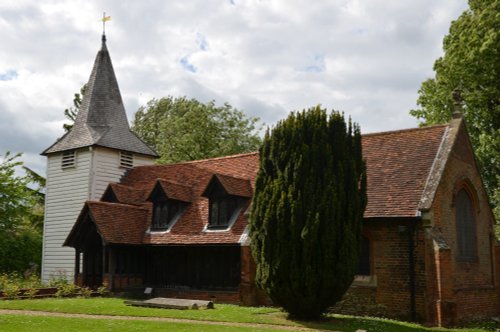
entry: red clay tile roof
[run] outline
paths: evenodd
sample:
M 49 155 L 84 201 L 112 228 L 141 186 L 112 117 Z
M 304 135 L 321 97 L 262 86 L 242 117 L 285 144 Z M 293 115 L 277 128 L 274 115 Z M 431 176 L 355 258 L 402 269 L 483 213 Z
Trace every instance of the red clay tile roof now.
M 160 185 L 165 194 L 168 198 L 184 202 L 188 202 L 188 203 L 192 201 L 192 194 L 191 187 L 171 181 L 160 179 L 157 180 L 157 185 Z M 150 193 L 149 197 L 152 195 Z
M 150 213 L 146 208 L 116 203 L 100 202 L 87 202 L 85 206 L 88 206 L 91 218 L 96 225 L 99 232 L 107 243 L 116 244 L 142 244 L 145 232 L 149 226 L 150 222 L 148 222 Z
M 144 190 L 136 189 L 136 188 L 115 183 L 111 183 L 108 187 L 103 195 L 104 198 L 107 194 L 109 190 L 111 190 L 119 202 L 124 204 L 139 205 L 143 204 L 145 194 Z
M 433 164 L 446 131 L 447 125 L 436 126 L 364 135 L 362 141 L 363 155 L 367 164 L 368 203 L 364 214 L 364 218 L 375 217 L 396 217 L 400 216 L 411 217 L 416 216 L 419 203 Z
M 224 189 L 226 193 L 230 195 L 250 198 L 253 196 L 253 192 L 251 184 L 248 179 L 238 178 L 231 176 L 224 175 L 220 174 L 215 174 L 212 178 L 207 187 L 202 195 L 206 197 L 207 191 L 209 188 L 211 183 L 216 179 L 217 179 Z
M 247 217 L 244 213 L 250 204 L 249 198 L 232 227 L 228 230 L 207 230 L 208 218 L 208 199 L 201 196 L 215 175 L 230 194 L 246 197 L 251 197 L 259 164 L 258 153 L 251 153 L 219 158 L 165 165 L 141 166 L 133 168 L 123 178 L 120 185 L 116 185 L 112 188 L 133 188 L 139 192 L 151 192 L 157 183 L 161 184 L 168 197 L 186 199 L 187 192 L 186 187 L 190 189 L 190 202 L 181 216 L 169 230 L 164 232 L 149 232 L 152 204 L 142 197 L 143 208 L 124 204 L 88 202 L 93 219 L 107 242 L 113 243 L 148 244 L 231 244 L 238 243 L 247 225 Z M 419 203 L 434 162 L 447 128 L 445 125 L 364 135 L 362 139 L 363 153 L 367 163 L 368 189 L 368 203 L 364 218 L 383 217 L 412 217 L 417 215 Z

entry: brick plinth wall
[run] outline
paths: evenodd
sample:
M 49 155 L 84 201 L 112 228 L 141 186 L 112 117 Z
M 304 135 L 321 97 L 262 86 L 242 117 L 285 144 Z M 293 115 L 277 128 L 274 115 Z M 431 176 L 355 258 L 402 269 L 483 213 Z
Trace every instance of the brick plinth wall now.
M 351 286 L 341 301 L 336 304 L 330 311 L 335 313 L 351 315 L 371 316 L 380 317 L 387 317 L 391 316 L 391 313 L 385 305 L 379 304 L 376 301 L 376 294 L 377 290 L 376 287 L 364 286 Z
M 113 290 L 116 289 L 122 289 L 130 287 L 142 285 L 142 279 L 140 276 L 120 275 L 113 275 Z M 107 288 L 109 284 L 109 274 L 105 274 L 105 280 L 108 279 L 108 285 L 105 284 Z M 104 280 L 103 279 L 103 283 L 104 285 Z
M 255 279 L 256 267 L 255 262 L 251 254 L 250 246 L 241 246 L 241 272 L 240 295 L 240 304 L 248 306 L 269 305 L 270 301 L 266 294 L 255 285 Z
M 83 286 L 83 275 L 80 273 L 75 276 L 75 285 L 79 286 Z

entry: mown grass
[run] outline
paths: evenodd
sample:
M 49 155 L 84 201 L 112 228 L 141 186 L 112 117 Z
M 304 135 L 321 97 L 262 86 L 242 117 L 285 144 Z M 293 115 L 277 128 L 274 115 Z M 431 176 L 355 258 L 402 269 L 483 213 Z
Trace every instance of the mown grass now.
M 215 325 L 169 322 L 164 322 L 133 320 L 118 320 L 96 319 L 76 318 L 37 316 L 13 315 L 0 315 L 0 331 L 10 332 L 11 331 L 19 332 L 24 331 L 50 332 L 57 331 L 118 331 L 122 332 L 133 331 L 177 331 L 181 332 L 186 331 L 229 331 L 253 331 L 277 331 L 272 329 L 249 327 L 240 327 Z
M 161 317 L 223 322 L 231 322 L 296 326 L 318 329 L 352 332 L 361 329 L 369 331 L 398 332 L 447 331 L 483 332 L 494 329 L 479 328 L 459 329 L 425 328 L 420 325 L 392 320 L 376 318 L 357 317 L 338 315 L 328 315 L 323 319 L 312 322 L 295 321 L 288 319 L 286 313 L 282 312 L 277 308 L 259 307 L 241 307 L 233 305 L 216 304 L 214 310 L 181 310 L 134 307 L 125 305 L 123 299 L 111 298 L 93 298 L 89 299 L 75 298 L 51 298 L 47 299 L 0 301 L 0 309 L 36 310 L 41 311 L 103 315 L 111 315 L 145 317 Z M 198 325 L 195 331 L 199 331 L 200 326 Z

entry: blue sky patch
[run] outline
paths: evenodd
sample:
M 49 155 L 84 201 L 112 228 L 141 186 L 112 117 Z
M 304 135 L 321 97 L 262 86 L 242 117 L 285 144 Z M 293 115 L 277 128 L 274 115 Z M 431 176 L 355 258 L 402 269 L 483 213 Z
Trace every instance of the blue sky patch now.
M 322 72 L 326 70 L 325 60 L 323 55 L 315 55 L 311 57 L 310 64 L 306 66 L 304 70 L 307 72 Z
M 200 50 L 205 51 L 209 50 L 208 49 L 208 43 L 205 37 L 205 36 L 200 33 L 197 33 L 196 38 L 196 40 L 199 46 Z
M 185 57 L 181 58 L 179 62 L 183 67 L 184 69 L 193 73 L 196 73 L 197 69 L 196 68 L 193 64 L 190 63 L 186 55 Z
M 0 74 L 0 81 L 9 81 L 14 79 L 17 78 L 18 74 L 16 70 L 11 69 L 1 73 Z

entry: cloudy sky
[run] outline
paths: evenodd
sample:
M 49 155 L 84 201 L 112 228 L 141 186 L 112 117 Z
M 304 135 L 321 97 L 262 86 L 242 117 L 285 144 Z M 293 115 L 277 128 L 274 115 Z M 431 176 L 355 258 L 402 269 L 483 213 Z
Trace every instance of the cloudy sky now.
M 420 82 L 433 75 L 432 66 L 435 59 L 442 54 L 442 40 L 450 25 L 467 7 L 466 0 L 193 0 L 172 1 L 158 0 L 137 1 L 127 0 L 87 1 L 0 0 L 0 135 L 0 156 L 6 151 L 23 152 L 23 159 L 27 165 L 45 175 L 45 158 L 38 155 L 63 134 L 64 109 L 72 105 L 73 96 L 88 79 L 100 42 L 102 25 L 99 20 L 104 11 L 113 18 L 106 26 L 108 45 L 128 115 L 131 120 L 137 108 L 155 96 L 186 96 L 203 101 L 228 102 L 248 115 L 260 117 L 267 125 L 271 125 L 291 112 L 319 104 L 325 107 L 341 110 L 358 122 L 365 133 L 414 127 L 418 123 L 407 112 L 414 107 Z

